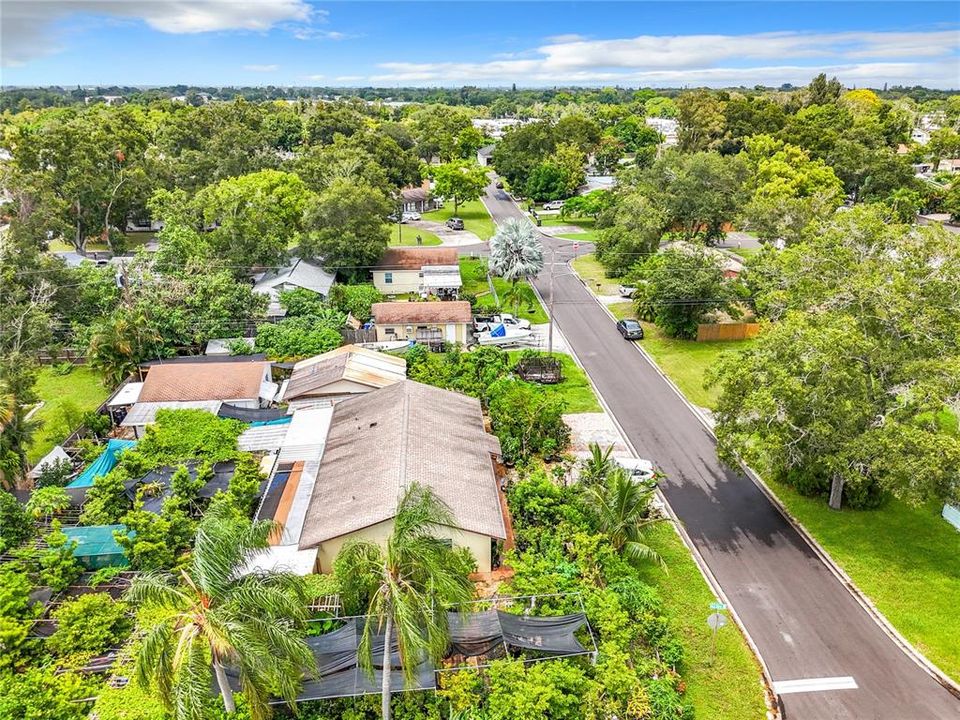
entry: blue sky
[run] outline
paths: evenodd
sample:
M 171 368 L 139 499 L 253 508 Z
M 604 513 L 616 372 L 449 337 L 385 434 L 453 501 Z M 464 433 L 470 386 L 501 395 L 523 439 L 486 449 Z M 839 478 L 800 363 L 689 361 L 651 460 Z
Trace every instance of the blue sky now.
M 3 85 L 91 84 L 168 85 L 415 85 L 548 86 L 557 85 L 698 86 L 802 84 L 822 70 L 850 85 L 917 84 L 945 88 L 960 88 L 960 2 L 787 2 L 660 2 L 656 3 L 600 2 L 344 2 L 322 3 L 302 0 L 5 0 L 0 5 Z

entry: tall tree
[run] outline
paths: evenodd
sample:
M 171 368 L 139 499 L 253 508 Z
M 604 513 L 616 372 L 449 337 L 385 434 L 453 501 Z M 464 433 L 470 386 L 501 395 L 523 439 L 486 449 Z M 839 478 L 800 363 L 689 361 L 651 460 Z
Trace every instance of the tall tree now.
M 350 540 L 342 549 L 336 562 L 336 574 L 343 579 L 345 593 L 368 597 L 363 635 L 358 650 L 361 666 L 371 675 L 375 665 L 372 643 L 374 629 L 383 632 L 381 707 L 384 720 L 391 718 L 391 678 L 395 651 L 408 682 L 412 681 L 417 664 L 428 659 L 437 664 L 445 653 L 450 642 L 446 617 L 447 607 L 470 599 L 473 589 L 462 566 L 446 542 L 434 536 L 438 527 L 453 525 L 451 512 L 430 490 L 415 484 L 405 490 L 399 501 L 392 532 L 384 547 L 368 541 Z
M 215 228 L 208 234 L 208 241 L 213 252 L 224 265 L 233 267 L 238 277 L 254 266 L 277 266 L 283 259 L 289 246 L 298 242 L 301 235 L 303 213 L 311 195 L 298 175 L 274 170 L 264 170 L 259 172 L 224 180 L 201 190 L 195 200 L 196 207 L 202 212 L 205 223 Z
M 387 247 L 390 235 L 387 219 L 393 208 L 391 202 L 377 189 L 345 179 L 336 179 L 308 205 L 304 217 L 305 236 L 301 245 L 301 255 L 320 259 L 326 268 L 337 271 L 343 278 L 365 278 L 369 268 L 377 262 Z
M 896 225 L 884 205 L 876 205 L 845 212 L 811 239 L 781 252 L 763 255 L 751 277 L 758 312 L 775 321 L 748 350 L 721 362 L 711 377 L 721 390 L 716 415 L 721 454 L 732 461 L 737 456 L 806 494 L 828 496 L 831 506 L 874 507 L 892 495 L 911 501 L 957 497 L 960 472 L 960 441 L 955 432 L 960 387 L 960 257 L 955 243 L 939 228 Z
M 432 168 L 435 182 L 434 193 L 453 202 L 455 216 L 461 204 L 478 199 L 484 192 L 488 181 L 485 169 L 472 163 L 455 162 L 445 164 Z
M 236 576 L 249 554 L 267 547 L 269 536 L 277 530 L 274 522 L 243 523 L 223 505 L 213 506 L 199 526 L 189 567 L 177 577 L 164 573 L 144 573 L 137 577 L 126 595 L 129 603 L 155 611 L 153 625 L 140 628 L 145 635 L 137 657 L 137 680 L 142 686 L 155 688 L 175 720 L 202 720 L 214 677 L 228 714 L 236 711 L 234 693 L 227 675 L 228 668 L 236 670 L 252 718 L 267 718 L 269 696 L 275 692 L 293 705 L 303 676 L 316 673 L 314 657 L 303 639 L 307 614 L 307 597 L 302 577 L 274 571 Z

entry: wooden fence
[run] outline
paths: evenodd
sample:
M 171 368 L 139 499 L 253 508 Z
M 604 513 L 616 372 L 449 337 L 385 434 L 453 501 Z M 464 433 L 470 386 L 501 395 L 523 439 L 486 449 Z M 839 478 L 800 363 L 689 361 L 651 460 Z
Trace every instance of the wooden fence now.
M 731 323 L 699 324 L 696 338 L 697 342 L 716 341 L 732 341 L 753 338 L 759 333 L 760 325 L 756 323 L 730 322 Z

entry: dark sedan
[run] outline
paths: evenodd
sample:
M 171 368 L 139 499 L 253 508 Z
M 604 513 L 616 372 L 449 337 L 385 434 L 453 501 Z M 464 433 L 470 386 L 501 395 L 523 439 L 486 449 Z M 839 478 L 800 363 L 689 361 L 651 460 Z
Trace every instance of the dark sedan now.
M 616 328 L 624 338 L 628 340 L 638 340 L 643 339 L 644 335 L 643 329 L 638 321 L 631 319 L 625 319 L 617 322 Z

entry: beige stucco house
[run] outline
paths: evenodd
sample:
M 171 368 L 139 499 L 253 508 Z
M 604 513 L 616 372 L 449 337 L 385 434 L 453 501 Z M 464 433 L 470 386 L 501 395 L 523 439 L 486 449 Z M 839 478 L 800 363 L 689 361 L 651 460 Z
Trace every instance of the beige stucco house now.
M 469 329 L 472 319 L 470 302 L 465 301 L 436 301 L 432 302 L 393 302 L 375 303 L 372 307 L 372 316 L 378 342 L 402 340 L 411 340 L 423 344 L 433 345 L 445 342 L 466 344 L 469 339 Z
M 431 292 L 438 289 L 426 287 L 425 274 L 431 274 L 435 268 L 446 268 L 448 276 L 452 272 L 455 277 L 450 289 L 458 291 L 461 285 L 457 252 L 455 248 L 437 247 L 413 247 L 409 248 L 394 248 L 386 250 L 372 273 L 374 286 L 384 295 L 401 295 L 411 293 Z
M 399 500 L 406 489 L 415 483 L 429 488 L 449 507 L 454 523 L 437 529 L 435 534 L 471 551 L 479 572 L 489 572 L 493 565 L 495 543 L 505 540 L 507 525 L 497 483 L 494 461 L 501 454 L 497 438 L 485 432 L 479 400 L 456 393 L 407 380 L 335 404 L 299 540 L 300 551 L 316 549 L 318 570 L 330 573 L 336 556 L 347 542 L 356 538 L 381 543 L 391 534 Z

